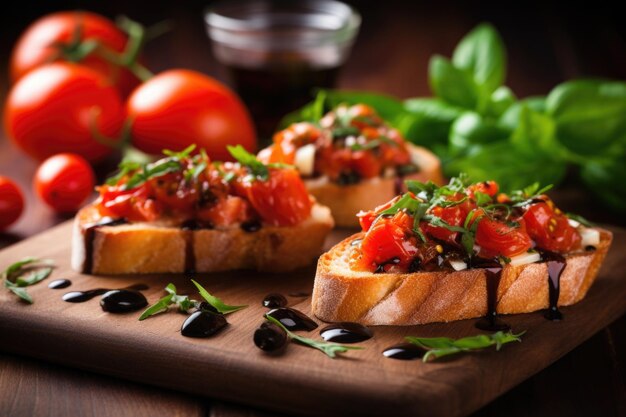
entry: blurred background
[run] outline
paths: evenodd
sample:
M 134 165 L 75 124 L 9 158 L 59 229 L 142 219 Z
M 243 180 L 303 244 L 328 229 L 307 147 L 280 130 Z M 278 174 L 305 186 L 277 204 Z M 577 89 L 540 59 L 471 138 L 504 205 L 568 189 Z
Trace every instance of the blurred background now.
M 481 21 L 490 21 L 500 31 L 509 52 L 507 83 L 519 97 L 546 93 L 557 84 L 567 79 L 584 76 L 597 76 L 626 79 L 626 28 L 622 15 L 604 1 L 584 2 L 580 4 L 539 1 L 509 2 L 462 1 L 408 1 L 392 0 L 380 1 L 352 0 L 346 2 L 358 9 L 363 18 L 362 26 L 352 53 L 340 76 L 340 87 L 382 91 L 404 98 L 431 94 L 426 81 L 429 56 L 437 53 L 449 56 L 459 39 Z M 166 19 L 172 22 L 172 30 L 157 41 L 147 45 L 145 51 L 147 66 L 156 72 L 177 67 L 196 69 L 225 80 L 225 74 L 212 55 L 203 20 L 203 9 L 212 2 L 203 0 L 173 1 L 71 1 L 49 0 L 44 2 L 15 2 L 0 17 L 2 32 L 0 40 L 0 56 L 6 64 L 13 44 L 28 24 L 44 14 L 64 9 L 81 9 L 90 10 L 112 18 L 124 14 L 148 26 Z M 5 93 L 7 86 L 6 65 L 2 65 L 0 93 Z

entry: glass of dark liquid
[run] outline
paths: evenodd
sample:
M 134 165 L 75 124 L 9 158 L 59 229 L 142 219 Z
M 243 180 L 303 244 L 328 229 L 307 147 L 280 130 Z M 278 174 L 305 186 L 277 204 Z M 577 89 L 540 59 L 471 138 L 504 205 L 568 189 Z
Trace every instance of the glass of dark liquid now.
M 328 0 L 224 0 L 209 7 L 205 16 L 207 29 L 215 56 L 228 70 L 232 85 L 248 107 L 255 122 L 262 146 L 267 144 L 283 116 L 311 101 L 316 88 L 335 88 L 338 71 L 347 58 L 360 26 L 361 16 L 351 7 L 341 2 Z

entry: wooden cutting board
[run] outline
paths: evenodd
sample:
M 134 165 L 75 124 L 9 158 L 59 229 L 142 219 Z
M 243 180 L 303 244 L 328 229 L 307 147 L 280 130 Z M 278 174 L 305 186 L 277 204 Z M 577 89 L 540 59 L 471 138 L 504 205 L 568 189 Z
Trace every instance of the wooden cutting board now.
M 539 313 L 510 316 L 506 320 L 516 332 L 526 330 L 522 343 L 506 345 L 501 352 L 489 350 L 431 363 L 394 360 L 383 357 L 382 350 L 409 335 L 459 337 L 477 334 L 473 319 L 453 323 L 405 327 L 375 327 L 375 337 L 360 344 L 365 350 L 349 352 L 340 359 L 330 359 L 318 351 L 291 343 L 281 356 L 267 355 L 254 346 L 251 335 L 263 320 L 264 309 L 260 301 L 270 292 L 291 293 L 312 291 L 314 267 L 283 275 L 249 272 L 202 274 L 196 277 L 208 290 L 230 304 L 249 304 L 249 308 L 228 316 L 230 325 L 222 332 L 209 339 L 192 339 L 181 336 L 180 327 L 186 316 L 173 311 L 138 322 L 139 312 L 118 315 L 102 312 L 98 297 L 85 303 L 71 305 L 60 298 L 66 291 L 91 289 L 99 287 L 118 288 L 144 282 L 151 287 L 144 292 L 151 304 L 161 297 L 166 283 L 173 282 L 181 293 L 195 293 L 188 278 L 182 275 L 97 277 L 77 274 L 69 268 L 70 222 L 0 252 L 0 269 L 26 256 L 55 259 L 58 266 L 49 279 L 70 278 L 74 284 L 66 290 L 49 290 L 45 281 L 28 289 L 36 302 L 28 306 L 4 289 L 0 292 L 0 349 L 145 383 L 298 415 L 328 414 L 461 416 L 472 412 L 561 357 L 626 311 L 626 230 L 614 229 L 614 242 L 597 281 L 583 301 L 574 306 L 563 308 L 564 322 L 549 322 Z M 291 306 L 310 314 L 310 297 L 288 297 Z M 346 231 L 335 231 L 328 241 L 329 245 L 346 236 Z M 317 330 L 307 335 L 319 339 Z

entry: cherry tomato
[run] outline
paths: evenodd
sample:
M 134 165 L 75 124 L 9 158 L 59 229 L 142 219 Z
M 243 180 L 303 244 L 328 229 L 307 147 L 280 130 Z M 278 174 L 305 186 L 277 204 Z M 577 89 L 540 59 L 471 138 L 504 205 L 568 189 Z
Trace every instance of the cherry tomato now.
M 459 227 L 463 227 L 468 214 L 476 206 L 471 202 L 467 200 L 459 204 L 448 207 L 437 206 L 432 209 L 429 214 L 439 217 L 451 226 Z M 430 237 L 458 246 L 459 240 L 459 232 L 455 232 L 443 227 L 434 225 L 423 221 L 420 226 L 423 233 Z M 458 201 L 464 197 L 462 194 L 458 193 L 448 199 L 452 201 Z
M 6 131 L 15 144 L 30 156 L 40 160 L 61 152 L 70 152 L 80 155 L 90 161 L 96 161 L 111 153 L 113 149 L 94 140 L 94 130 L 109 138 L 119 138 L 124 116 L 121 101 L 116 90 L 108 85 L 101 75 L 87 68 L 72 64 L 62 63 L 54 63 L 35 69 L 20 79 L 9 93 L 5 106 L 4 120 Z
M 24 199 L 21 191 L 17 185 L 13 181 L 6 177 L 0 175 L 0 231 L 5 230 L 18 219 L 23 211 L 24 205 Z
M 275 226 L 290 226 L 298 224 L 310 216 L 312 204 L 307 191 L 296 169 L 270 169 L 270 177 L 267 181 L 255 180 L 243 180 L 242 185 L 252 206 L 259 214 L 263 220 Z
M 532 244 L 530 237 L 526 231 L 524 219 L 521 218 L 516 220 L 520 226 L 513 226 L 487 217 L 475 218 L 478 223 L 475 242 L 481 247 L 480 255 L 486 257 L 501 255 L 509 257 L 521 254 L 531 248 Z
M 95 177 L 92 168 L 85 159 L 77 155 L 66 153 L 56 155 L 45 160 L 36 171 L 34 179 L 34 185 L 36 193 L 45 203 L 58 212 L 76 212 L 93 192 L 95 183 Z
M 581 237 L 578 231 L 570 225 L 566 216 L 559 211 L 554 210 L 552 202 L 549 199 L 548 202 L 535 203 L 529 206 L 523 217 L 526 222 L 529 234 L 536 243 L 538 247 L 549 251 L 560 252 L 567 252 L 580 246 Z
M 127 102 L 127 112 L 132 122 L 131 132 L 133 145 L 144 152 L 152 154 L 160 154 L 163 149 L 181 150 L 193 144 L 205 149 L 212 160 L 232 160 L 226 145 L 240 144 L 252 153 L 256 147 L 254 128 L 248 112 L 238 97 L 226 87 L 214 79 L 197 72 L 186 70 L 170 70 L 156 76 L 144 83 L 133 92 Z
M 104 17 L 94 13 L 83 11 L 65 11 L 47 15 L 37 20 L 28 27 L 19 39 L 12 53 L 10 64 L 10 72 L 12 81 L 16 81 L 29 72 L 38 67 L 54 61 L 63 59 L 59 54 L 59 44 L 69 45 L 73 42 L 86 40 L 99 42 L 102 48 L 107 48 L 112 51 L 119 53 L 123 52 L 127 43 L 127 36 L 111 21 Z M 97 50 L 80 61 L 81 64 L 102 74 L 109 84 L 116 86 L 123 96 L 128 95 L 139 81 L 131 72 L 99 57 Z

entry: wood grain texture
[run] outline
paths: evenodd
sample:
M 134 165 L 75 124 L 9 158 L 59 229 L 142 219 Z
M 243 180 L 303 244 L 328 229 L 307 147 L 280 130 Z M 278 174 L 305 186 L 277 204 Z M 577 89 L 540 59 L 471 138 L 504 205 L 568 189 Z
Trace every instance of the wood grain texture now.
M 292 344 L 281 357 L 267 356 L 253 345 L 251 338 L 265 311 L 260 303 L 264 295 L 273 291 L 288 293 L 311 290 L 314 272 L 312 268 L 282 275 L 247 272 L 200 275 L 196 278 L 212 292 L 231 304 L 250 304 L 249 308 L 229 316 L 230 326 L 217 336 L 206 340 L 186 339 L 179 334 L 184 317 L 173 311 L 138 323 L 138 313 L 117 316 L 102 312 L 97 299 L 81 304 L 65 304 L 60 298 L 64 291 L 52 291 L 42 284 L 29 288 L 36 302 L 30 306 L 19 302 L 8 292 L 0 293 L 0 348 L 110 375 L 286 413 L 309 415 L 320 414 L 343 415 L 356 412 L 366 415 L 374 415 L 393 408 L 395 415 L 413 415 L 418 412 L 434 416 L 464 415 L 478 408 L 553 362 L 622 314 L 625 308 L 626 287 L 623 252 L 626 248 L 626 231 L 615 228 L 615 243 L 596 282 L 585 299 L 575 306 L 562 308 L 566 318 L 563 322 L 548 322 L 538 313 L 513 316 L 506 318 L 515 331 L 528 330 L 523 343 L 507 346 L 499 353 L 489 351 L 431 364 L 388 360 L 379 353 L 387 346 L 399 342 L 407 335 L 459 337 L 477 333 L 472 320 L 444 324 L 404 327 L 375 327 L 375 338 L 361 344 L 366 348 L 334 361 L 314 350 Z M 98 277 L 76 275 L 68 266 L 70 224 L 65 224 L 0 252 L 0 266 L 27 255 L 55 258 L 59 265 L 52 277 L 70 277 L 74 283 L 68 291 L 101 287 L 119 288 L 138 282 L 148 283 L 147 297 L 152 303 L 160 297 L 164 286 L 171 281 L 183 292 L 193 292 L 188 278 L 179 275 Z M 305 312 L 310 313 L 310 299 L 290 297 L 290 305 Z M 346 235 L 345 231 L 336 231 L 327 244 L 331 244 Z M 309 336 L 318 337 L 314 330 Z
M 203 417 L 207 414 L 205 407 L 195 397 L 161 390 L 111 378 L 99 376 L 87 372 L 66 369 L 55 365 L 45 364 L 22 358 L 19 362 L 13 355 L 0 354 L 0 392 L 12 394 L 0 396 L 0 414 L 4 416 L 45 416 L 118 417 L 132 408 L 136 417 L 164 417 L 168 416 Z

